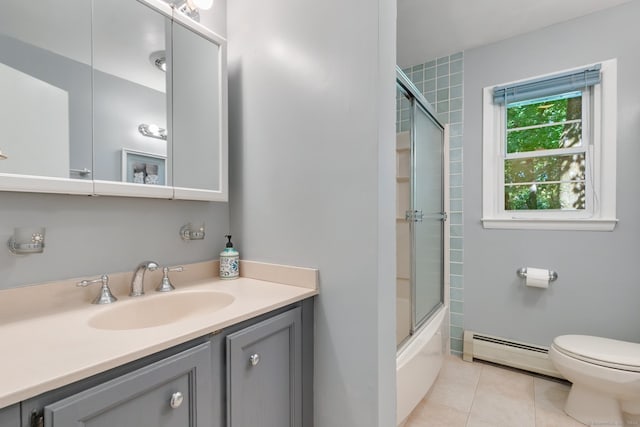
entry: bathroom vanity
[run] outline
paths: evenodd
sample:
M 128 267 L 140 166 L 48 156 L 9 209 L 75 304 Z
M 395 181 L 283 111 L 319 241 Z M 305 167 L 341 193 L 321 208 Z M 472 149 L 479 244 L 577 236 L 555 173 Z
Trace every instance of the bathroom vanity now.
M 191 276 L 174 282 L 176 289 L 174 296 L 157 294 L 150 291 L 138 301 L 126 298 L 126 274 L 114 276 L 112 289 L 119 299 L 112 307 L 90 305 L 83 296 L 82 306 L 33 318 L 15 318 L 13 322 L 0 325 L 0 336 L 7 345 L 6 361 L 0 369 L 0 403 L 0 427 L 13 427 L 86 425 L 91 426 L 256 426 L 312 426 L 313 350 L 313 296 L 317 294 L 317 271 L 245 262 L 248 272 L 262 272 L 265 280 L 244 277 L 229 282 L 213 278 L 196 278 L 204 271 L 212 272 L 213 262 L 190 266 Z M 232 302 L 221 307 L 212 306 L 211 312 L 196 306 L 193 312 L 161 325 L 130 329 L 118 324 L 112 328 L 92 321 L 121 304 L 119 317 L 129 319 L 126 311 L 145 299 L 161 308 L 165 301 L 185 300 L 179 295 L 193 294 L 201 298 L 207 293 L 231 295 Z M 47 299 L 65 284 L 60 282 L 38 292 Z M 14 299 L 19 290 L 10 290 L 8 296 L 3 301 Z M 24 289 L 28 297 L 35 295 L 35 286 Z M 32 338 L 14 336 L 21 330 Z M 41 329 L 36 336 L 32 329 L 39 325 Z M 158 277 L 147 277 L 151 284 Z M 41 307 L 47 312 L 46 302 Z

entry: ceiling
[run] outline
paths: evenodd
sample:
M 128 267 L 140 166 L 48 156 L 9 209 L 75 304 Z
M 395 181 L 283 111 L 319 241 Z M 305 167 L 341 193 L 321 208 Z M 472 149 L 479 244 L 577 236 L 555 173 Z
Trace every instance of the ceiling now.
M 402 67 L 419 64 L 435 58 L 497 41 L 624 3 L 637 0 L 397 0 L 398 17 L 397 46 L 397 63 Z M 91 17 L 90 3 L 85 0 L 72 0 L 43 2 L 12 0 L 3 5 L 3 12 L 0 16 L 0 32 L 26 42 L 63 55 L 86 64 L 91 62 Z M 99 55 L 94 55 L 96 68 L 164 91 L 164 75 L 150 67 L 149 54 L 164 48 L 164 23 L 161 17 L 142 25 L 131 24 L 145 22 L 145 18 L 131 21 L 122 17 L 144 13 L 134 9 L 146 9 L 136 2 L 128 0 L 103 0 L 95 3 L 106 10 L 94 16 L 94 30 L 104 28 L 109 38 L 118 39 L 117 48 L 112 50 L 107 42 Z M 155 74 L 151 80 L 149 73 Z
M 436 58 L 487 44 L 539 29 L 621 4 L 633 0 L 397 0 L 398 15 L 397 42 L 397 64 L 402 67 L 419 64 Z

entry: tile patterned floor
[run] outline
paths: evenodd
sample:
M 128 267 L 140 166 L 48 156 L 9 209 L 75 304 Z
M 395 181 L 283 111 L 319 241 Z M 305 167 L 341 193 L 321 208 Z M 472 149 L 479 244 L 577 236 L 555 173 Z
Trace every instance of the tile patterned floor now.
M 459 357 L 451 356 L 446 358 L 438 378 L 430 391 L 410 416 L 404 427 L 583 427 L 584 425 L 567 416 L 562 410 L 570 387 L 566 384 L 479 362 L 470 363 L 462 361 Z

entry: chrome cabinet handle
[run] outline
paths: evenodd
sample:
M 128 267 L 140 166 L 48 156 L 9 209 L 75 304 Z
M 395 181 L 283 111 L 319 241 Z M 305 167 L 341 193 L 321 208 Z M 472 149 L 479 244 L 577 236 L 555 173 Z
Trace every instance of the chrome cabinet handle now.
M 171 397 L 170 404 L 171 408 L 175 409 L 181 406 L 182 403 L 184 398 L 181 392 L 175 392 Z
M 260 361 L 260 357 L 259 354 L 255 353 L 256 354 L 252 354 L 249 359 L 252 366 L 256 366 L 259 362 Z

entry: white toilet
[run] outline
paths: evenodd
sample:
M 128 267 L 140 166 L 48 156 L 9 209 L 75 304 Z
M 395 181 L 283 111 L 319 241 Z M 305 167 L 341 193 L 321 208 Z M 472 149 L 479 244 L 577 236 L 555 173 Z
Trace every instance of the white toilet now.
M 555 338 L 549 352 L 550 358 L 559 372 L 573 384 L 570 391 L 565 408 L 567 414 L 586 425 L 603 427 L 640 426 L 640 344 L 584 335 L 563 335 Z

